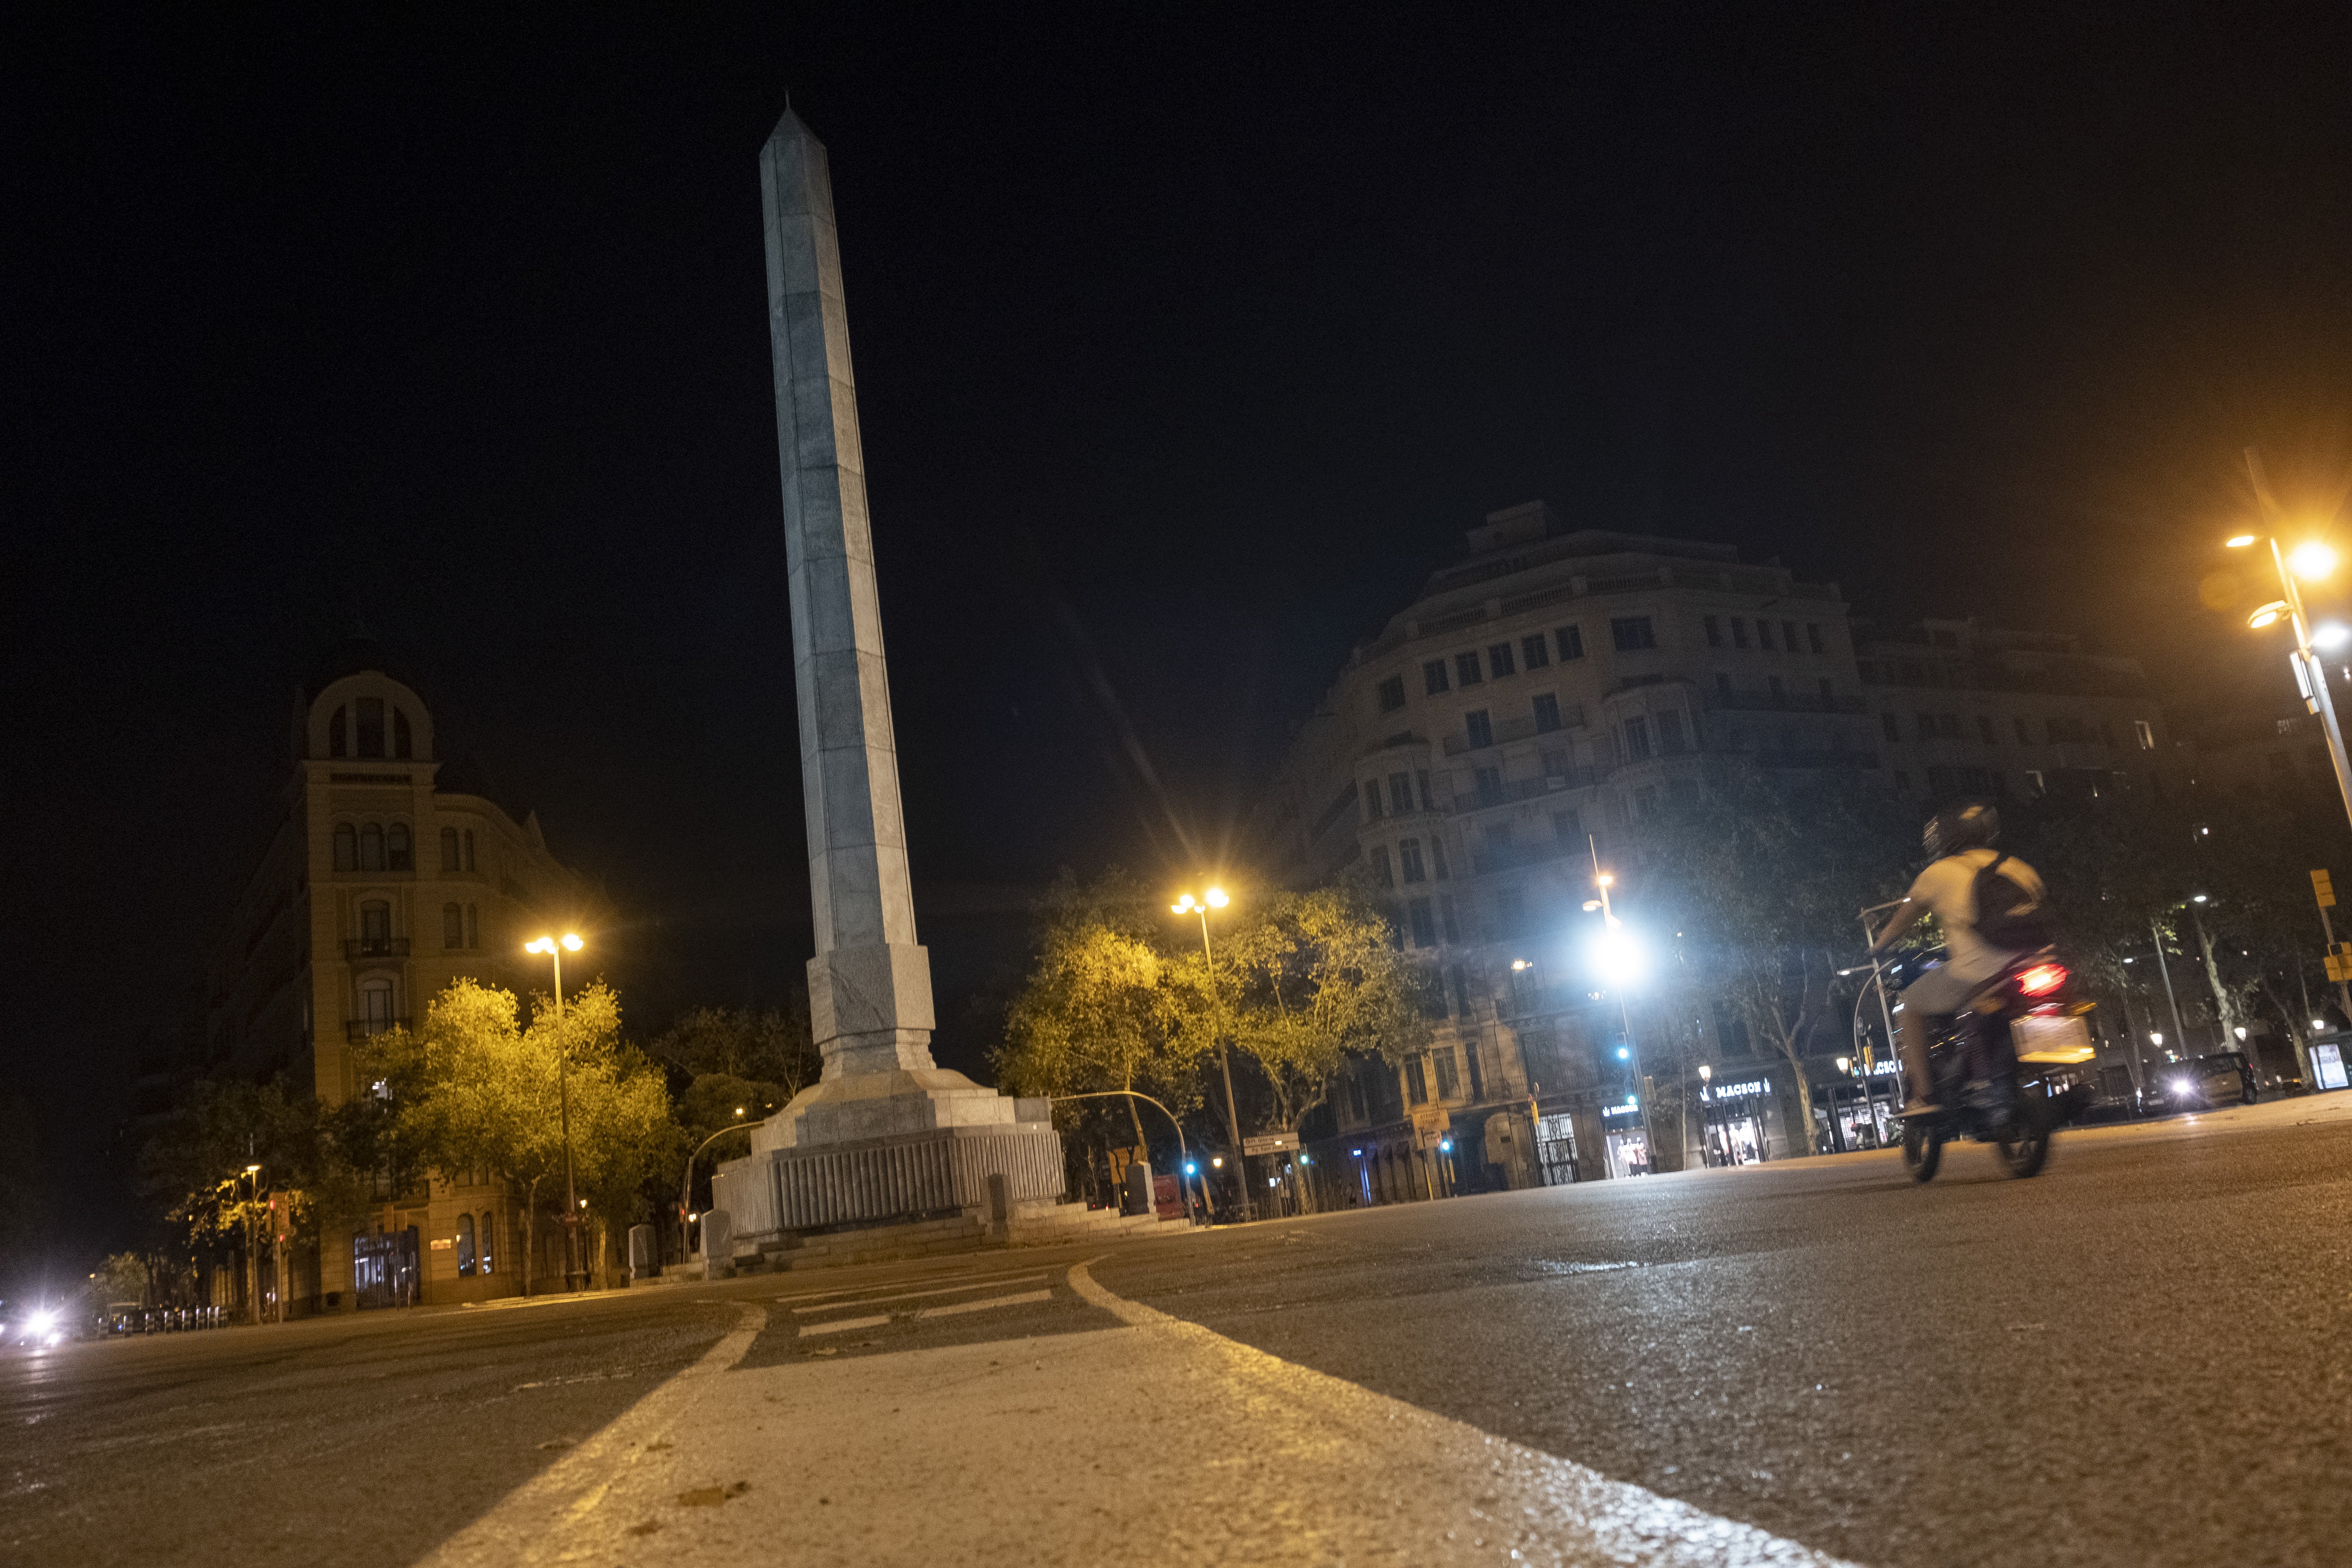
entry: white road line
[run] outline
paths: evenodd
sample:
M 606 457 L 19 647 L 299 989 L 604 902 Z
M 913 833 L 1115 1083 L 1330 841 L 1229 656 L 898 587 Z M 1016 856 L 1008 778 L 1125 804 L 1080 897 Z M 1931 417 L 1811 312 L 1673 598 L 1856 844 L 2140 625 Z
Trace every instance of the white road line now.
M 613 1486 L 647 1455 L 670 1449 L 677 1428 L 697 1417 L 714 1375 L 730 1370 L 747 1352 L 767 1323 L 767 1312 L 758 1305 L 740 1305 L 736 1326 L 692 1365 L 658 1386 L 563 1458 L 509 1494 L 483 1516 L 420 1561 L 415 1568 L 500 1568 L 544 1560 L 539 1543 L 554 1532 L 575 1526 L 596 1510 Z
M 802 1325 L 797 1337 L 812 1337 L 851 1330 L 886 1325 L 891 1321 L 888 1313 Z
M 1052 1300 L 1052 1290 L 1048 1289 L 972 1301 L 943 1305 L 922 1309 L 914 1315 L 919 1319 L 929 1319 L 973 1312 L 1004 1307 L 1046 1301 Z
M 981 1275 L 968 1275 L 956 1272 L 943 1272 L 922 1275 L 905 1279 L 870 1282 L 865 1285 L 798 1292 L 764 1300 L 779 1304 L 852 1297 L 864 1290 L 897 1286 L 924 1286 L 953 1279 L 962 1279 L 974 1283 L 1004 1282 L 1034 1277 L 1034 1271 L 1013 1270 Z
M 974 1289 L 988 1289 L 1002 1284 L 1043 1279 L 1047 1276 L 1042 1271 L 1003 1279 L 993 1279 L 927 1290 L 919 1290 L 841 1300 L 793 1308 L 792 1311 L 796 1315 L 839 1310 L 843 1308 L 918 1299 L 929 1296 L 954 1294 Z

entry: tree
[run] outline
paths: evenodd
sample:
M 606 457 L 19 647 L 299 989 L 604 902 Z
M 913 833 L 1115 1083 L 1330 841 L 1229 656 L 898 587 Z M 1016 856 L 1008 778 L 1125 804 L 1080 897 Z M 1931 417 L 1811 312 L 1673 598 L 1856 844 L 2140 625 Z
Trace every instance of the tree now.
M 245 1270 L 258 1266 L 251 1229 L 268 1219 L 269 1192 L 288 1194 L 294 1227 L 308 1231 L 313 1223 L 321 1187 L 331 1189 L 341 1173 L 337 1152 L 311 1098 L 289 1092 L 282 1081 L 258 1085 L 237 1079 L 201 1079 L 141 1151 L 135 1188 L 161 1207 L 173 1241 L 171 1258 L 236 1256 Z M 259 1181 L 249 1179 L 247 1167 L 259 1164 Z
M 1295 1132 L 1307 1113 L 1324 1102 L 1350 1054 L 1377 1055 L 1394 1065 L 1426 1048 L 1433 1036 L 1420 1004 L 1421 977 L 1393 942 L 1390 925 L 1360 888 L 1349 885 L 1276 896 L 1226 938 L 1220 966 L 1229 966 L 1232 995 L 1224 1015 L 1234 1042 L 1261 1067 L 1278 1127 Z
M 689 1082 L 678 1098 L 678 1120 L 695 1143 L 730 1124 L 755 1122 L 786 1104 L 818 1079 L 822 1063 L 814 1046 L 805 994 L 797 993 L 788 1009 L 701 1007 L 688 1012 L 649 1047 L 653 1058 L 688 1078 Z
M 1045 925 L 1029 975 L 1007 1009 L 1004 1039 L 992 1058 L 1000 1083 L 1017 1095 L 1063 1095 L 1107 1089 L 1148 1092 L 1180 1116 L 1201 1102 L 1198 1064 L 1209 1043 L 1199 1025 L 1200 999 L 1180 996 L 1152 916 L 1153 903 L 1132 878 L 1115 867 L 1093 884 L 1081 885 L 1066 870 L 1040 905 Z M 1139 1109 L 1129 1101 L 1138 1145 L 1148 1144 Z

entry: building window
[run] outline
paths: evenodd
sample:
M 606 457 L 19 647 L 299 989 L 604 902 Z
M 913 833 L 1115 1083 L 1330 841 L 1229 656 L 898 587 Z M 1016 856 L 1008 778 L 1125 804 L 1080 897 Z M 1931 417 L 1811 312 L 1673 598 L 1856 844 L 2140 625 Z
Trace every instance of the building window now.
M 1883 736 L 1887 742 L 1900 742 L 1901 736 L 1898 717 L 1890 711 L 1881 713 Z
M 1574 808 L 1565 808 L 1550 813 L 1557 843 L 1564 847 L 1576 845 L 1583 838 L 1580 813 Z
M 1758 647 L 1764 651 L 1772 651 L 1772 642 L 1770 622 L 1760 616 L 1755 620 L 1755 631 Z
M 382 871 L 384 868 L 384 838 L 381 826 L 374 824 L 362 826 L 360 835 L 360 868 L 364 871 Z
M 385 754 L 384 703 L 379 698 L 361 698 L 355 704 L 356 755 L 362 758 L 383 758 Z
M 1898 792 L 1908 794 L 1911 789 L 1910 778 L 1906 771 L 1902 769 L 1894 769 L 1892 773 L 1894 784 Z
M 1722 629 L 1718 617 L 1712 615 L 1703 616 L 1703 626 L 1706 647 L 1718 647 L 1722 646 Z
M 487 1276 L 493 1272 L 494 1257 L 493 1239 L 495 1233 L 496 1222 L 494 1214 L 487 1211 L 480 1215 L 478 1226 L 478 1273 Z
M 1436 945 L 1435 927 L 1431 901 L 1428 898 L 1416 898 L 1408 901 L 1408 917 L 1414 946 L 1421 948 L 1430 948 Z
M 1729 618 L 1729 626 L 1734 647 L 1739 648 L 1747 648 L 1749 645 L 1747 623 L 1743 617 L 1734 616 Z
M 387 868 L 394 871 L 409 871 L 414 869 L 410 830 L 405 824 L 393 823 L 387 830 Z
M 1633 794 L 1633 806 L 1636 816 L 1644 820 L 1650 819 L 1657 814 L 1658 792 L 1655 785 L 1645 784 L 1636 788 Z
M 1402 677 L 1393 676 L 1381 681 L 1378 689 L 1380 711 L 1388 712 L 1401 709 L 1406 704 Z
M 1425 812 L 1434 812 L 1436 808 L 1433 795 L 1431 773 L 1426 768 L 1415 771 L 1421 809 Z
M 372 945 L 385 943 L 391 938 L 390 903 L 381 900 L 369 900 L 361 905 L 361 935 L 363 942 Z
M 2023 775 L 2027 783 L 2029 793 L 2037 797 L 2047 794 L 2047 788 L 2044 775 L 2042 770 L 2025 770 Z
M 1458 683 L 1465 687 L 1480 683 L 1483 679 L 1478 655 L 1474 652 L 1459 654 L 1455 660 L 1455 672 Z
M 412 757 L 412 737 L 410 722 L 404 711 L 395 707 L 392 710 L 393 728 L 393 755 L 400 760 Z
M 1401 816 L 1412 814 L 1414 805 L 1412 777 L 1408 773 L 1400 772 L 1389 774 L 1388 784 L 1391 815 Z
M 473 830 L 468 829 L 462 832 L 462 869 L 470 873 L 476 869 L 475 844 L 475 835 Z
M 477 905 L 469 903 L 465 906 L 465 947 L 470 951 L 478 951 L 481 945 L 478 935 Z
M 1478 804 L 1483 806 L 1503 804 L 1504 789 L 1500 769 L 1493 767 L 1481 767 L 1474 770 L 1475 788 Z
M 1648 722 L 1644 717 L 1629 717 L 1624 722 L 1623 729 L 1626 751 L 1629 761 L 1639 761 L 1648 759 L 1652 752 Z
M 440 848 L 440 870 L 446 873 L 457 872 L 460 868 L 457 831 L 452 827 L 444 827 L 439 832 Z
M 1439 900 L 1439 910 L 1441 929 L 1444 941 L 1450 943 L 1459 943 L 1460 938 L 1455 902 L 1452 895 L 1442 895 Z M 1465 1016 L 1467 1012 L 1466 1000 L 1465 1005 Z
M 1682 716 L 1679 712 L 1666 710 L 1655 714 L 1660 749 L 1664 754 L 1673 755 L 1681 753 L 1685 749 Z
M 1547 668 L 1550 662 L 1548 644 L 1544 637 L 1539 634 L 1523 637 L 1520 644 L 1525 668 L 1529 670 Z
M 1611 623 L 1613 646 L 1616 651 L 1624 652 L 1651 649 L 1656 647 L 1651 617 L 1646 616 L 1612 618 Z
M 2032 743 L 2032 736 L 2027 719 L 2021 716 L 2013 716 L 2013 725 L 2018 743 L 2023 745 Z
M 1798 652 L 1797 626 L 1793 621 L 1784 620 L 1780 623 L 1782 637 L 1782 650 L 1792 654 Z
M 1428 1100 L 1428 1089 L 1423 1058 L 1416 1057 L 1408 1059 L 1405 1065 L 1406 1084 L 1410 1103 L 1414 1106 L 1422 1105 Z
M 1809 648 L 1811 653 L 1818 655 L 1826 652 L 1821 626 L 1817 624 L 1809 624 L 1805 626 Z
M 1495 744 L 1490 717 L 1486 710 L 1472 711 L 1465 715 L 1465 727 L 1469 746 L 1475 749 L 1489 747 Z
M 383 978 L 366 982 L 360 990 L 361 1016 L 368 1034 L 382 1033 L 391 1027 L 393 1019 L 393 994 L 391 982 Z
M 1512 646 L 1507 642 L 1490 646 L 1487 651 L 1489 672 L 1496 679 L 1509 677 L 1515 673 L 1514 657 Z
M 1948 766 L 1930 766 L 1927 770 L 1927 785 L 1930 795 L 1938 800 L 1946 799 L 1956 792 L 1954 770 Z
M 1934 739 L 1936 732 L 1936 722 L 1934 715 L 1923 711 L 1915 714 L 1916 739 L 1923 742 Z
M 350 824 L 338 824 L 333 830 L 333 868 L 340 872 L 356 870 L 358 862 L 358 840 L 355 829 Z
M 1538 732 L 1551 732 L 1562 727 L 1557 696 L 1547 693 L 1535 697 L 1532 703 L 1535 726 Z
M 1431 1057 L 1437 1096 L 1442 1100 L 1451 1100 L 1459 1098 L 1457 1061 L 1454 1050 L 1451 1046 L 1441 1046 L 1432 1050 Z
M 2155 749 L 2155 742 L 2151 722 L 2144 720 L 2137 720 L 2132 722 L 2138 749 L 2150 750 Z
M 1380 780 L 1376 777 L 1366 782 L 1361 792 L 1365 806 L 1365 817 L 1367 821 L 1378 821 L 1384 816 L 1384 807 Z
M 460 1277 L 472 1277 L 476 1270 L 475 1231 L 474 1220 L 470 1214 L 462 1213 L 457 1216 L 456 1239 L 457 1258 L 457 1271 Z
M 1564 662 L 1580 658 L 1585 655 L 1580 625 L 1570 625 L 1557 628 L 1554 635 L 1559 658 Z
M 1444 837 L 1434 836 L 1428 841 L 1433 877 L 1439 880 L 1450 879 L 1450 871 Z
M 2051 717 L 2044 721 L 2048 739 L 2052 744 L 2072 742 L 2087 743 L 2091 737 L 2088 726 L 2080 719 L 2069 717 Z
M 328 742 L 328 751 L 330 758 L 342 758 L 348 754 L 347 720 L 348 708 L 339 707 L 334 711 L 330 721 Z
M 1393 887 L 1393 879 L 1389 853 L 1386 846 L 1376 846 L 1371 849 L 1370 856 L 1375 882 L 1380 888 L 1386 889 Z
M 1445 664 L 1443 659 L 1433 659 L 1425 662 L 1423 667 L 1425 695 L 1434 696 L 1446 692 L 1450 688 Z
M 1399 847 L 1400 868 L 1405 883 L 1420 883 L 1426 879 L 1420 839 L 1409 838 L 1402 841 Z
M 443 909 L 444 942 L 445 950 L 462 950 L 465 945 L 464 912 L 462 905 L 454 902 L 445 904 Z

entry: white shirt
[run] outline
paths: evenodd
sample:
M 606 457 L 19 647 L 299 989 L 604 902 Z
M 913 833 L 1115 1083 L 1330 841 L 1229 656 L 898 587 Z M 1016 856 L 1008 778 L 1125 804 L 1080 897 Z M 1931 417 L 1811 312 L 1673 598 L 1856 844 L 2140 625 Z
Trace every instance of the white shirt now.
M 1979 871 L 1995 859 L 1996 850 L 1978 847 L 1939 858 L 1922 869 L 1906 896 L 1909 900 L 1924 904 L 1941 922 L 1947 949 L 1946 966 L 1956 979 L 1971 984 L 1989 979 L 2016 955 L 1986 943 L 1978 933 L 1975 882 Z M 2017 884 L 2037 906 L 2046 895 L 2042 883 L 2032 868 L 2013 857 L 2002 858 L 1998 875 Z

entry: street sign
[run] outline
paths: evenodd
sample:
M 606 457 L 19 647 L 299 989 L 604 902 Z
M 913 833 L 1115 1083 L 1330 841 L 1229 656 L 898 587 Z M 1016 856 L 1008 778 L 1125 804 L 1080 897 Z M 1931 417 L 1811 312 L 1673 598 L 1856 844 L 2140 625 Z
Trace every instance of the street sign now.
M 1297 1136 L 1289 1132 L 1275 1132 L 1245 1137 L 1242 1146 L 1245 1155 L 1258 1155 L 1296 1151 L 1298 1147 Z
M 2330 872 L 2325 869 L 2314 869 L 2309 874 L 2314 889 L 2317 905 L 2323 909 L 2336 906 L 2336 900 L 2332 889 L 2332 881 Z
M 2330 981 L 2352 980 L 2352 943 L 2335 943 L 2330 946 L 2326 959 L 2326 975 Z
M 1424 1137 L 1435 1133 L 1441 1133 L 1450 1130 L 1450 1114 L 1443 1104 L 1426 1104 L 1412 1108 L 1412 1120 L 1417 1133 Z

